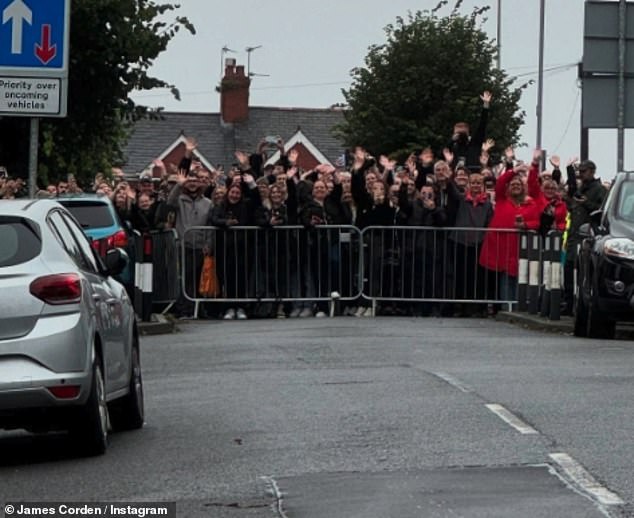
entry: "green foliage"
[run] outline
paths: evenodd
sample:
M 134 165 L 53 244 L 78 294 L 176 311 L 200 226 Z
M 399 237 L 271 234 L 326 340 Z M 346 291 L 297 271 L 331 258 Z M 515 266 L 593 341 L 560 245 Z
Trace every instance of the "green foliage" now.
M 362 145 L 374 154 L 390 154 L 394 157 L 401 157 L 418 148 L 430 146 L 438 152 L 450 138 L 455 122 L 464 121 L 477 124 L 482 104 L 479 94 L 488 89 L 493 95 L 491 115 L 486 134 L 495 139 L 499 149 L 517 143 L 519 129 L 525 116 L 518 106 L 522 88 L 513 88 L 513 79 L 494 66 L 497 53 L 495 45 L 481 28 L 488 7 L 476 8 L 467 16 L 457 13 L 462 0 L 457 0 L 449 15 L 440 17 L 439 12 L 449 1 L 443 0 L 433 10 L 410 13 L 406 19 L 400 17 L 384 29 L 388 40 L 384 44 L 370 46 L 364 65 L 351 71 L 353 82 L 349 90 L 342 91 L 349 107 L 345 114 L 345 121 L 339 128 L 339 132 L 349 146 Z
M 82 182 L 88 183 L 97 171 L 109 172 L 111 166 L 121 163 L 123 147 L 132 121 L 151 114 L 146 107 L 137 105 L 127 96 L 136 89 L 170 88 L 177 99 L 179 94 L 176 88 L 162 80 L 149 75 L 148 70 L 158 55 L 166 49 L 171 39 L 183 28 L 195 35 L 194 26 L 185 18 L 174 14 L 180 6 L 176 4 L 160 3 L 150 0 L 72 0 L 71 15 L 68 114 L 66 119 L 41 119 L 39 169 L 40 183 L 58 179 L 72 172 Z M 28 142 L 28 126 L 23 119 L 8 118 L 1 121 L 1 132 L 18 131 L 26 143 L 13 152 L 21 153 L 21 157 L 11 156 L 12 148 L 0 147 L 0 162 L 15 164 L 16 172 L 21 173 L 27 170 Z M 172 20 L 166 21 L 170 14 L 174 15 Z

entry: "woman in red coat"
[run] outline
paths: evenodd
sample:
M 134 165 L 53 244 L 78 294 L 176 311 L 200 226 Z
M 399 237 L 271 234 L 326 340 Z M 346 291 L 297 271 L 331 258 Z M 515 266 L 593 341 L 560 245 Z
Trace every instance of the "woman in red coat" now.
M 539 164 L 542 154 L 541 150 L 534 150 L 533 159 L 529 173 L 528 180 L 528 193 L 535 201 L 539 208 L 541 220 L 540 231 L 544 236 L 550 230 L 558 230 L 564 232 L 566 225 L 566 218 L 568 211 L 565 203 L 558 192 L 557 183 L 551 179 L 545 178 L 540 183 L 539 174 Z M 558 165 L 558 159 L 555 164 Z
M 488 297 L 506 301 L 516 301 L 519 252 L 519 244 L 518 235 L 521 230 L 538 230 L 540 223 L 540 209 L 534 199 L 529 196 L 523 178 L 512 168 L 513 151 L 510 147 L 506 151 L 507 163 L 506 169 L 497 181 L 495 189 L 496 203 L 493 216 L 484 239 L 480 255 L 480 265 L 494 274 L 495 285 L 497 290 Z

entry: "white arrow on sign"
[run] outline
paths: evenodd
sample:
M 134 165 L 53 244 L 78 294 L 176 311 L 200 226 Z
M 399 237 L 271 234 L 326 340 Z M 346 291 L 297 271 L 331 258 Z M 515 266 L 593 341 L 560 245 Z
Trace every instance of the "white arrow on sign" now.
M 32 10 L 21 0 L 15 0 L 5 8 L 3 12 L 3 24 L 12 21 L 12 41 L 11 54 L 22 54 L 22 36 L 23 22 L 25 21 L 31 25 L 32 23 Z

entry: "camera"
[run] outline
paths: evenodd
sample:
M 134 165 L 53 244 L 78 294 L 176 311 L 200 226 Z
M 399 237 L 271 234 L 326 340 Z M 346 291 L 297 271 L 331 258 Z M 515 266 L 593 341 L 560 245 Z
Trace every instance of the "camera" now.
M 266 136 L 265 139 L 266 143 L 270 145 L 277 145 L 278 142 L 281 138 L 282 137 L 269 135 L 270 136 Z

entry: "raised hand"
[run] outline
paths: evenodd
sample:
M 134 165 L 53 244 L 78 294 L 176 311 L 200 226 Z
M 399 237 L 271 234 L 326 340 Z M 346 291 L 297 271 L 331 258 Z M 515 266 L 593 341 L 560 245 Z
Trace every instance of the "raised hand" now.
M 560 162 L 560 157 L 556 155 L 554 155 L 550 157 L 549 161 L 552 166 L 556 169 L 559 169 L 561 161 Z
M 416 162 L 415 157 L 413 154 L 409 156 L 405 162 L 405 166 L 410 173 L 414 173 L 416 170 Z
M 444 148 L 443 151 L 443 156 L 448 164 L 450 164 L 453 162 L 454 158 L 454 153 L 448 148 Z
M 495 146 L 495 142 L 494 140 L 489 138 L 482 144 L 482 151 L 487 152 L 488 152 Z
M 480 97 L 483 102 L 484 106 L 487 107 L 489 106 L 492 99 L 492 95 L 490 91 L 484 91 Z
M 188 137 L 185 141 L 185 148 L 186 154 L 189 158 L 191 156 L 193 152 L 197 147 L 197 141 L 196 139 L 192 137 Z
M 511 146 L 510 146 L 505 149 L 504 154 L 507 161 L 511 162 L 513 161 L 515 156 L 513 147 Z
M 579 160 L 579 158 L 575 156 L 570 158 L 567 163 L 567 167 L 576 164 Z
M 532 162 L 536 164 L 539 163 L 540 163 L 542 156 L 542 150 L 538 148 L 533 151 Z
M 179 185 L 183 185 L 186 181 L 188 176 L 186 171 L 183 169 L 179 169 L 177 173 L 176 174 L 176 181 Z
M 241 151 L 236 151 L 234 154 L 240 165 L 244 167 L 249 165 L 249 157 L 245 152 Z
M 367 153 L 365 149 L 359 146 L 358 145 L 355 149 L 354 156 L 354 161 L 353 168 L 356 169 L 360 169 L 363 165 L 365 162 L 366 157 Z

